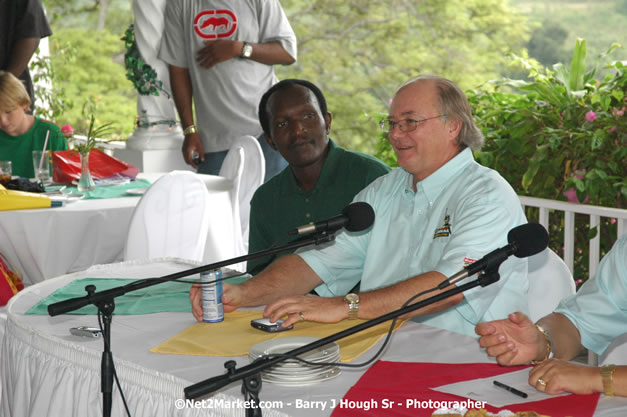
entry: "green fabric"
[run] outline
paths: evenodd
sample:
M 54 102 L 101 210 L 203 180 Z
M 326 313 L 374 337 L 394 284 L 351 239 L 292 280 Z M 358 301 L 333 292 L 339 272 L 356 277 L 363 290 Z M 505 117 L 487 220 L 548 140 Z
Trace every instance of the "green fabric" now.
M 131 182 L 118 185 L 107 185 L 97 186 L 94 190 L 84 193 L 78 192 L 77 187 L 71 186 L 65 187 L 62 192 L 65 194 L 85 194 L 84 199 L 97 199 L 112 198 L 132 196 L 138 196 L 135 194 L 130 194 L 125 191 L 130 189 L 147 188 L 151 185 L 150 181 L 143 179 L 138 179 Z M 52 187 L 46 187 L 46 191 L 52 191 L 56 188 L 59 189 L 57 185 Z
M 50 131 L 47 148 L 49 150 L 55 151 L 68 149 L 66 140 L 58 126 L 52 123 L 42 121 L 39 117 L 35 117 L 35 122 L 32 128 L 23 135 L 15 136 L 10 136 L 0 128 L 0 160 L 8 160 L 12 161 L 12 175 L 28 178 L 34 178 L 35 174 L 32 159 L 32 150 L 42 150 L 46 136 L 46 132 Z
M 115 299 L 115 315 L 132 315 L 149 314 L 163 312 L 191 312 L 191 305 L 189 299 L 190 283 L 166 282 L 128 293 Z M 98 292 L 121 286 L 138 280 L 134 279 L 112 278 L 85 278 L 76 280 L 57 290 L 49 296 L 41 300 L 28 311 L 26 315 L 48 315 L 47 305 L 77 297 L 82 297 L 86 295 L 85 286 L 90 285 L 95 285 Z M 97 315 L 97 308 L 91 304 L 80 309 L 66 314 L 85 315 Z M 229 283 L 240 283 L 249 278 L 246 277 L 229 278 Z
M 297 185 L 295 178 L 289 166 L 259 188 L 255 193 L 251 202 L 249 237 L 249 254 L 288 243 L 295 237 L 287 234 L 289 230 L 310 222 L 322 220 L 340 214 L 343 208 L 350 204 L 356 194 L 377 178 L 388 173 L 390 169 L 387 165 L 372 156 L 343 149 L 329 139 L 329 152 L 316 186 L 307 193 Z M 253 275 L 259 272 L 277 257 L 291 252 L 285 252 L 281 254 L 248 261 L 248 271 Z

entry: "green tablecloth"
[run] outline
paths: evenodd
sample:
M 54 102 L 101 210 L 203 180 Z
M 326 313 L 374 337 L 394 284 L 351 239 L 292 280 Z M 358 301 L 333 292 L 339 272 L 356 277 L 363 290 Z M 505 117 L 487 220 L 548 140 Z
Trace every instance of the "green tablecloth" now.
M 115 299 L 115 315 L 134 315 L 164 312 L 191 312 L 191 305 L 189 299 L 189 291 L 191 284 L 170 281 L 128 293 Z M 85 286 L 90 285 L 95 285 L 98 292 L 125 285 L 137 279 L 107 278 L 85 278 L 76 280 L 57 290 L 49 296 L 41 300 L 26 313 L 30 315 L 48 315 L 47 305 L 77 297 L 86 296 Z M 88 315 L 97 315 L 97 309 L 93 304 L 67 314 Z M 229 279 L 229 283 L 241 283 L 249 277 L 238 277 Z
M 138 196 L 136 195 L 127 193 L 127 190 L 138 189 L 144 189 L 150 187 L 151 183 L 145 179 L 138 179 L 131 182 L 118 185 L 105 185 L 97 186 L 94 190 L 84 193 L 80 193 L 75 186 L 68 186 L 64 188 L 62 192 L 65 194 L 85 194 L 84 199 L 95 199 L 112 198 L 132 196 Z

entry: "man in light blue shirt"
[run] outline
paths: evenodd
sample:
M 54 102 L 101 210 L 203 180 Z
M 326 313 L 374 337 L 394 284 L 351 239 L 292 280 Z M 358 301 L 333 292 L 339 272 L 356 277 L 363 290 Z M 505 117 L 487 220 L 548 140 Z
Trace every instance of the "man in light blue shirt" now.
M 286 325 L 302 320 L 335 322 L 348 318 L 370 319 L 399 308 L 413 295 L 435 287 L 449 276 L 495 249 L 507 244 L 506 237 L 510 229 L 526 222 L 516 194 L 499 174 L 476 163 L 469 148 L 479 148 L 484 139 L 472 119 L 470 108 L 464 94 L 454 83 L 440 77 L 424 76 L 410 81 L 400 88 L 393 99 L 389 118 L 382 123 L 397 156 L 400 168 L 376 180 L 357 195 L 354 200 L 368 202 L 375 211 L 375 224 L 365 232 L 340 233 L 334 243 L 323 249 L 312 249 L 282 258 L 253 279 L 240 286 L 225 285 L 225 312 L 241 306 L 268 304 L 263 314 L 275 320 L 287 314 Z M 413 312 L 410 316 L 431 325 L 474 336 L 474 325 L 487 317 L 504 318 L 513 306 L 527 312 L 527 261 L 511 257 L 500 266 L 500 282 L 487 287 L 474 289 Z M 201 318 L 198 290 L 191 292 L 194 315 Z M 362 293 L 345 294 L 361 279 Z M 301 296 L 314 288 L 324 297 Z

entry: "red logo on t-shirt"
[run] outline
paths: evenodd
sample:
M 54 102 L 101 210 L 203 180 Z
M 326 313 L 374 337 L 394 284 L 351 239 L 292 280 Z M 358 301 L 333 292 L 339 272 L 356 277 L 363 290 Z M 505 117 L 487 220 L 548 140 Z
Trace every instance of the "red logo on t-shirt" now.
M 209 10 L 200 12 L 194 19 L 194 29 L 199 36 L 205 39 L 216 39 L 229 37 L 233 34 L 237 27 L 237 17 L 232 11 L 225 9 L 220 9 L 216 10 Z

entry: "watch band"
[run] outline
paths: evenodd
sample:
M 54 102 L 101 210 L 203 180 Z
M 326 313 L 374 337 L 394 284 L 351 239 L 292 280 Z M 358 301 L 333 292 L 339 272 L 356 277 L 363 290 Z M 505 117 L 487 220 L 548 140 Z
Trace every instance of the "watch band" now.
M 616 365 L 611 364 L 601 366 L 601 374 L 603 387 L 603 391 L 605 395 L 610 397 L 615 395 L 614 391 L 613 382 L 613 375 L 616 369 Z
M 183 132 L 184 136 L 186 136 L 190 134 L 197 133 L 197 129 L 195 125 L 193 124 L 184 129 Z
M 536 365 L 543 362 L 551 357 L 553 352 L 552 351 L 552 338 L 549 332 L 545 329 L 539 325 L 536 324 L 535 326 L 538 331 L 542 334 L 545 340 L 546 344 L 546 350 L 544 358 L 540 360 L 532 360 L 531 363 L 532 365 Z

